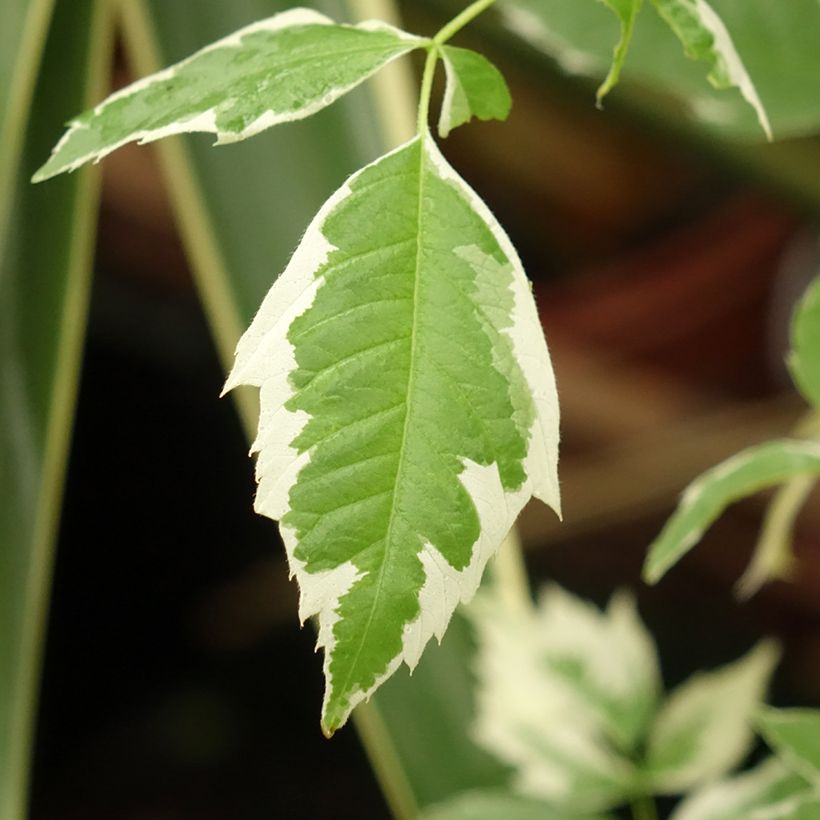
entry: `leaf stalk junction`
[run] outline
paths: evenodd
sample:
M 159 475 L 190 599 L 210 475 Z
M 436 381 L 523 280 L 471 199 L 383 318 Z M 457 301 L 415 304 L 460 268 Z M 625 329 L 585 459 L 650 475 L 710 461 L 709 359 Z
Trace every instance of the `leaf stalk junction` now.
M 496 0 L 476 0 L 444 26 L 439 31 L 429 42 L 427 46 L 428 51 L 422 78 L 418 112 L 417 133 L 422 134 L 427 127 L 428 122 L 433 80 L 437 61 L 440 56 L 440 47 L 447 43 L 453 36 L 496 2 Z

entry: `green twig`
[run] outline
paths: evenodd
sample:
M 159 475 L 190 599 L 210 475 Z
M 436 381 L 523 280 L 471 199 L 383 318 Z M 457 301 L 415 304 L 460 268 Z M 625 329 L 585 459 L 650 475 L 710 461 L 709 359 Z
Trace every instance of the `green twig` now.
M 658 815 L 654 799 L 649 795 L 638 797 L 632 800 L 630 805 L 632 814 L 634 820 L 658 820 Z
M 419 101 L 417 127 L 417 133 L 420 135 L 425 132 L 428 126 L 429 111 L 432 88 L 432 84 L 436 65 L 439 55 L 439 51 L 437 46 L 434 42 L 430 47 L 427 54 L 421 86 Z
M 440 55 L 440 48 L 464 27 L 493 4 L 496 0 L 477 0 L 439 30 L 430 42 L 422 78 L 418 110 L 417 133 L 422 134 L 428 128 L 429 111 L 433 80 L 437 61 Z
M 496 0 L 477 0 L 443 27 L 433 38 L 433 42 L 438 45 L 444 44 L 463 28 L 492 5 Z

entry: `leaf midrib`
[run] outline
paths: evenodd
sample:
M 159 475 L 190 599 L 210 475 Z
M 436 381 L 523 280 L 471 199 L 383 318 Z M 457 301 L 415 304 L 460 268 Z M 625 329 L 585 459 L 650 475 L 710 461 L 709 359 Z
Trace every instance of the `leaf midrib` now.
M 396 503 L 404 465 L 411 410 L 411 398 L 416 374 L 417 331 L 419 299 L 420 263 L 422 252 L 422 226 L 424 189 L 424 179 L 426 154 L 425 135 L 420 135 L 419 140 L 419 174 L 416 231 L 416 254 L 414 274 L 413 313 L 410 336 L 411 340 L 408 381 L 405 396 L 406 411 L 399 452 L 399 459 L 397 467 L 383 557 L 378 575 L 374 600 L 369 613 L 367 622 L 359 640 L 354 657 L 339 693 L 344 693 L 348 690 L 353 673 L 357 667 L 362 650 L 366 642 L 382 594 L 385 568 L 389 562 L 394 523 L 396 518 Z

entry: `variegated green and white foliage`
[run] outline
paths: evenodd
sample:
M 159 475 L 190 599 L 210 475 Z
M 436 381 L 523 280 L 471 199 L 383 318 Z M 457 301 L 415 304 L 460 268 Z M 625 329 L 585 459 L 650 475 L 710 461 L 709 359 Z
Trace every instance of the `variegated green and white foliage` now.
M 48 162 L 34 176 L 36 182 L 100 159 L 130 141 L 146 143 L 179 133 L 206 132 L 216 133 L 218 145 L 243 140 L 279 123 L 298 120 L 314 114 L 348 92 L 391 61 L 428 42 L 375 20 L 354 26 L 337 24 L 314 10 L 297 8 L 254 23 L 208 46 L 188 58 L 160 72 L 129 85 L 93 109 L 72 120 Z
M 664 698 L 655 648 L 628 593 L 616 593 L 604 613 L 553 585 L 542 593 L 538 607 L 512 607 L 493 589 L 482 591 L 467 611 L 475 629 L 478 642 L 475 738 L 479 744 L 513 768 L 512 793 L 544 801 L 546 816 L 566 817 L 609 810 L 617 805 L 654 794 L 676 794 L 709 784 L 742 761 L 753 741 L 752 719 L 760 706 L 779 653 L 770 642 L 762 642 L 741 660 L 717 670 L 693 676 Z
M 258 453 L 256 511 L 280 521 L 290 567 L 301 587 L 300 618 L 319 616 L 319 646 L 325 649 L 326 692 L 321 724 L 328 735 L 404 661 L 413 668 L 432 635 L 440 639 L 457 604 L 472 597 L 484 569 L 524 505 L 534 495 L 558 510 L 558 407 L 553 373 L 531 290 L 512 244 L 486 206 L 447 163 L 430 135 L 426 122 L 433 71 L 439 58 L 445 62 L 446 86 L 439 127 L 443 135 L 472 118 L 506 118 L 511 99 L 502 75 L 480 54 L 447 45 L 448 37 L 490 4 L 479 0 L 432 39 L 419 38 L 378 22 L 341 26 L 310 10 L 296 9 L 243 29 L 164 71 L 133 84 L 73 121 L 36 181 L 100 158 L 128 141 L 146 142 L 186 131 L 213 131 L 221 144 L 243 139 L 277 123 L 302 118 L 324 107 L 394 59 L 417 47 L 428 50 L 417 137 L 353 175 L 320 211 L 239 344 L 226 391 L 242 383 L 261 387 L 261 417 L 253 452 Z
M 651 583 L 656 582 L 701 539 L 706 531 L 730 504 L 769 487 L 782 487 L 771 504 L 753 562 L 741 582 L 740 593 L 751 594 L 768 580 L 785 577 L 792 565 L 791 534 L 798 513 L 820 475 L 820 335 L 820 279 L 815 279 L 796 307 L 791 327 L 792 348 L 788 356 L 788 364 L 796 385 L 813 407 L 810 416 L 795 431 L 794 438 L 774 440 L 748 448 L 709 470 L 693 481 L 685 491 L 676 510 L 650 547 L 644 570 L 644 578 Z
M 694 113 L 705 121 L 724 126 L 723 120 L 737 117 L 733 107 L 709 92 L 705 81 L 683 78 L 676 62 L 671 72 L 665 28 L 672 30 L 687 58 L 704 63 L 708 67 L 705 79 L 716 90 L 735 89 L 754 113 L 758 126 L 768 139 L 772 139 L 772 128 L 768 111 L 721 15 L 708 0 L 650 0 L 656 14 L 643 11 L 643 0 L 600 0 L 618 19 L 620 34 L 615 45 L 604 48 L 600 15 L 592 3 L 580 4 L 575 0 L 553 0 L 549 4 L 538 0 L 505 0 L 500 4 L 507 27 L 549 55 L 567 72 L 595 77 L 606 74 L 597 92 L 599 103 L 616 85 L 624 68 L 632 69 L 630 75 L 639 81 L 676 94 L 692 107 Z M 643 26 L 634 57 L 628 53 L 639 21 Z
M 227 389 L 244 383 L 261 387 L 262 410 L 257 441 L 257 512 L 279 520 L 291 566 L 301 588 L 300 618 L 319 615 L 319 645 L 325 649 L 326 690 L 322 724 L 329 733 L 404 660 L 412 669 L 431 635 L 441 637 L 456 605 L 472 597 L 488 559 L 494 554 L 524 503 L 533 495 L 559 509 L 557 477 L 558 413 L 553 374 L 532 296 L 514 248 L 488 209 L 448 165 L 427 132 L 355 174 L 320 210 L 287 268 L 274 285 L 240 344 Z
M 672 820 L 816 820 L 820 815 L 820 711 L 807 709 L 776 709 L 765 707 L 759 712 L 757 722 L 759 730 L 775 754 L 750 771 L 705 787 L 688 798 L 673 815 Z

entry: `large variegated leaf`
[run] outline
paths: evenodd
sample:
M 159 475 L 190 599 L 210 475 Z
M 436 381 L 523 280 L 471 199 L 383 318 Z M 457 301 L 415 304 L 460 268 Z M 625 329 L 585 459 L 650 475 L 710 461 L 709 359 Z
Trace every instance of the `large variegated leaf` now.
M 678 806 L 670 820 L 746 820 L 784 818 L 790 818 L 795 807 L 809 793 L 809 787 L 805 779 L 796 774 L 776 758 L 769 758 L 752 770 L 735 777 L 705 786 L 691 795 Z
M 226 390 L 243 383 L 261 387 L 260 429 L 253 449 L 258 452 L 256 511 L 280 521 L 291 567 L 301 586 L 300 617 L 319 616 L 319 645 L 325 648 L 326 691 L 321 725 L 329 734 L 404 661 L 412 668 L 431 635 L 441 636 L 457 603 L 473 595 L 485 564 L 498 547 L 524 503 L 534 494 L 558 510 L 557 462 L 558 412 L 553 375 L 529 286 L 512 245 L 486 207 L 446 163 L 427 132 L 354 175 L 320 210 L 287 268 L 274 285 L 240 344 Z
M 759 124 L 769 139 L 773 137 L 769 118 L 756 88 L 724 22 L 707 0 L 652 0 L 655 6 L 680 40 L 688 57 L 706 62 L 710 68 L 708 79 L 717 89 L 737 88 L 747 102 L 755 111 Z
M 706 472 L 692 483 L 683 494 L 679 506 L 650 548 L 644 568 L 644 576 L 649 583 L 655 583 L 700 540 L 706 530 L 730 504 L 763 489 L 782 483 L 797 476 L 820 474 L 820 443 L 785 439 L 769 442 L 746 449 Z
M 648 737 L 646 769 L 655 791 L 666 793 L 680 793 L 721 777 L 739 763 L 748 752 L 753 740 L 751 723 L 765 696 L 769 680 L 779 658 L 778 648 L 770 642 L 763 642 L 741 660 L 715 671 L 697 674 L 673 691 L 654 722 Z
M 446 73 L 446 86 L 438 126 L 439 136 L 446 137 L 455 128 L 470 121 L 474 116 L 481 120 L 506 119 L 511 109 L 512 99 L 504 77 L 493 64 L 482 55 L 469 49 L 444 46 L 440 50 Z
M 820 787 L 820 710 L 802 709 L 780 709 L 766 708 L 759 713 L 758 722 L 761 733 L 769 744 L 790 767 Z
M 306 9 L 293 9 L 249 26 L 206 47 L 176 65 L 134 83 L 72 121 L 48 162 L 35 175 L 36 182 L 101 158 L 129 141 L 151 142 L 173 134 L 200 131 L 216 133 L 218 143 L 236 142 L 279 123 L 297 120 L 314 114 L 365 80 L 384 65 L 426 42 L 383 23 L 371 22 L 353 26 L 336 24 L 320 13 Z
M 539 608 L 507 607 L 496 595 L 482 594 L 468 610 L 478 635 L 477 676 L 477 716 L 473 734 L 480 745 L 514 768 L 513 785 L 520 792 L 548 801 L 551 806 L 573 813 L 598 811 L 621 803 L 637 786 L 637 777 L 628 756 L 619 752 L 610 737 L 633 744 L 650 714 L 657 696 L 658 678 L 654 650 L 628 599 L 619 594 L 604 614 L 558 588 L 550 587 L 542 596 Z

